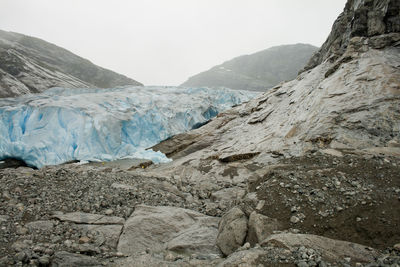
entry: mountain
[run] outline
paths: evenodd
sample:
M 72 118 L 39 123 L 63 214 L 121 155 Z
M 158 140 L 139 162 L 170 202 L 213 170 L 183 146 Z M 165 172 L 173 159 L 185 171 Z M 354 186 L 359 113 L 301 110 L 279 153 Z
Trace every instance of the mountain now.
M 259 91 L 263 91 L 274 86 L 283 81 L 291 80 L 296 77 L 299 70 L 303 68 L 312 55 L 318 48 L 307 44 L 296 44 L 292 45 L 285 45 L 273 47 L 250 55 L 241 56 L 225 62 L 206 71 L 191 77 L 181 85 L 186 87 L 196 86 L 219 87 L 227 87 L 233 89 Z
M 4 31 L 0 30 L 0 97 L 11 97 L 29 93 L 38 93 L 52 87 L 69 87 L 73 88 L 86 87 L 111 88 L 116 86 L 131 85 L 139 86 L 143 84 L 122 75 L 95 65 L 89 61 L 74 54 L 65 49 L 40 39 L 16 33 Z

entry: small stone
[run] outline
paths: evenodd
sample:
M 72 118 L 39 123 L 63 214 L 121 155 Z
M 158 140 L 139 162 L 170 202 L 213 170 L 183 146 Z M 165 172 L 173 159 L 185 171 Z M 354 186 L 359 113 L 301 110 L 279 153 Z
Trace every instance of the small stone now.
M 299 222 L 300 220 L 297 216 L 293 216 L 290 218 L 290 222 L 295 224 Z
M 42 265 L 46 266 L 50 264 L 50 260 L 49 256 L 46 255 L 39 258 L 39 263 Z
M 241 247 L 246 250 L 250 249 L 251 246 L 249 242 L 247 242 Z
M 72 245 L 72 241 L 70 240 L 66 240 L 65 239 L 64 244 L 66 247 L 71 247 Z
M 309 267 L 309 266 L 305 261 L 301 261 L 297 263 L 297 266 L 300 267 Z
M 257 210 L 261 210 L 264 206 L 265 204 L 265 200 L 260 200 L 262 201 L 259 201 L 256 207 Z
M 175 261 L 176 259 L 175 255 L 172 253 L 171 252 L 167 253 L 167 255 L 165 256 L 165 260 L 170 261 Z
M 50 255 L 50 256 L 54 254 L 54 250 L 53 250 L 49 248 L 47 248 L 46 250 L 45 248 L 44 254 L 49 255 Z
M 343 259 L 347 262 L 350 262 L 351 260 L 351 258 L 350 257 L 346 257 Z
M 398 243 L 394 245 L 393 248 L 398 251 L 400 252 L 400 243 Z
M 20 226 L 17 226 L 16 229 L 16 233 L 19 235 L 24 235 L 28 234 L 28 229 L 24 227 Z
M 80 244 L 89 243 L 90 239 L 90 238 L 86 236 L 82 236 L 84 237 L 79 238 L 79 242 Z
M 106 211 L 105 209 L 105 214 L 108 215 L 110 215 L 114 213 L 115 212 L 111 209 L 107 209 Z
M 362 219 L 359 217 L 357 217 L 356 220 L 358 222 L 360 222 Z
M 15 255 L 17 260 L 23 262 L 27 261 L 28 259 L 28 257 L 26 253 L 22 251 L 20 252 L 19 252 Z

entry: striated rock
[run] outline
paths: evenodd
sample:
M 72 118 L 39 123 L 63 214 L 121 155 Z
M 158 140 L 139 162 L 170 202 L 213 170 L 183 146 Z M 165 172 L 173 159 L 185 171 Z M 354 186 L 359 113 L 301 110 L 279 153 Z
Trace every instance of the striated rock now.
M 309 248 L 319 251 L 323 257 L 331 261 L 339 261 L 344 258 L 349 257 L 356 262 L 370 262 L 374 260 L 374 258 L 378 256 L 377 252 L 371 248 L 358 244 L 345 241 L 331 239 L 324 237 L 315 235 L 305 234 L 279 233 L 281 234 L 275 234 L 270 236 L 261 243 L 262 246 L 275 246 L 293 250 L 297 247 L 303 246 Z
M 229 255 L 244 244 L 245 239 L 247 234 L 247 227 L 248 220 L 244 212 L 238 207 L 235 207 L 230 210 L 222 217 L 218 228 L 219 232 L 217 238 L 217 246 L 220 248 L 224 255 Z
M 58 219 L 62 221 L 66 221 L 75 223 L 80 224 L 98 224 L 96 225 L 105 224 L 119 224 L 121 225 L 125 223 L 125 221 L 123 218 L 114 216 L 107 216 L 96 214 L 87 213 L 79 212 L 72 212 L 74 213 L 70 213 L 59 215 L 54 215 L 53 217 Z
M 259 243 L 265 239 L 269 236 L 273 234 L 274 231 L 281 229 L 281 225 L 279 224 L 278 220 L 265 216 L 254 211 L 250 214 L 248 225 L 248 230 L 247 239 L 245 239 L 253 245 Z
M 188 252 L 205 253 L 218 253 L 218 249 L 215 245 L 215 240 L 217 232 L 217 226 L 219 219 L 201 214 L 197 212 L 181 208 L 162 206 L 155 207 L 139 205 L 126 223 L 118 245 L 118 251 L 128 255 L 136 255 L 148 249 L 155 252 L 168 249 L 184 253 Z

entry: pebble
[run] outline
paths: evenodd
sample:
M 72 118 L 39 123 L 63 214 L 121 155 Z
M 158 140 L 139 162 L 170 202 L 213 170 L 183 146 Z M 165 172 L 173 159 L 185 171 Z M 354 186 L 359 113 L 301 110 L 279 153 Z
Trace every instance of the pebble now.
M 107 209 L 107 211 L 106 209 L 104 213 L 107 215 L 110 215 L 114 213 L 115 212 L 111 209 Z
M 297 263 L 297 266 L 300 267 L 309 267 L 309 266 L 305 261 L 301 261 Z
M 296 216 L 291 216 L 290 221 L 292 223 L 297 223 L 301 220 Z

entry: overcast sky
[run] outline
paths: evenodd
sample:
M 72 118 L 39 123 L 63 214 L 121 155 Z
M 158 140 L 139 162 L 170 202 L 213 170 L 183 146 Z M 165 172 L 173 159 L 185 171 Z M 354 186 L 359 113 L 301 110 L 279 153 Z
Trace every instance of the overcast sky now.
M 101 66 L 128 76 L 147 85 L 177 85 L 182 83 L 189 77 L 232 58 L 245 54 L 250 54 L 277 45 L 299 43 L 307 43 L 319 46 L 324 42 L 330 31 L 332 24 L 344 7 L 346 0 L 111 0 L 0 0 L 0 29 L 17 32 L 40 38 L 65 48 Z

